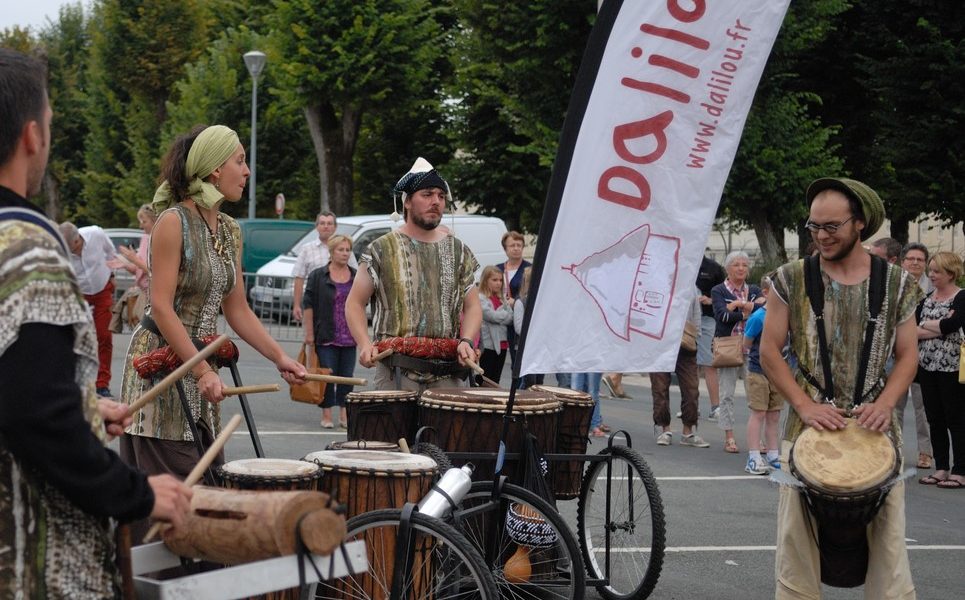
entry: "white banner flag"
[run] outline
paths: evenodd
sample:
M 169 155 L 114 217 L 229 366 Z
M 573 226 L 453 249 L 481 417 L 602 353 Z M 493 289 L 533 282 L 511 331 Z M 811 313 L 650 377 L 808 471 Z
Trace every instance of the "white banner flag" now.
M 520 374 L 563 372 L 648 372 L 673 370 L 701 258 L 755 90 L 790 0 L 689 1 L 607 1 L 599 14 L 573 94 L 550 187 L 536 255 L 538 286 L 528 311 Z

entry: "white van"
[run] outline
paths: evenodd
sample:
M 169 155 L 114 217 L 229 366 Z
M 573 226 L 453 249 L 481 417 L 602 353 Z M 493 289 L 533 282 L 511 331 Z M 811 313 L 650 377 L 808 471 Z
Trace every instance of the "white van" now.
M 255 313 L 290 314 L 294 294 L 293 287 L 293 273 L 297 255 L 303 245 L 317 239 L 317 233 L 313 228 L 287 252 L 266 263 L 257 271 L 255 283 L 249 294 Z M 476 215 L 447 215 L 442 218 L 442 223 L 472 250 L 480 266 L 476 273 L 477 281 L 482 267 L 505 262 L 506 256 L 501 244 L 502 235 L 508 231 L 503 221 L 499 218 Z M 371 242 L 403 224 L 402 219 L 394 223 L 387 214 L 338 217 L 336 233 L 348 236 L 353 241 L 353 251 L 358 258 Z

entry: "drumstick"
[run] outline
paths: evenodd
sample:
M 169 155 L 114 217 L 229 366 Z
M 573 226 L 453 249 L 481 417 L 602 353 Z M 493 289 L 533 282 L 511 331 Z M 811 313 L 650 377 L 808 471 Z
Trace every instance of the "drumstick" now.
M 485 371 L 475 362 L 469 359 L 465 359 L 463 362 L 468 366 L 476 373 L 482 375 Z M 499 387 L 498 385 L 495 387 Z
M 186 375 L 191 369 L 214 353 L 228 338 L 227 334 L 223 334 L 214 341 L 182 364 L 173 371 L 129 406 L 129 414 L 134 414 L 153 400 L 168 388 Z
M 484 384 L 488 387 L 495 388 L 500 388 L 500 384 L 496 382 L 483 375 L 481 375 L 481 379 Z
M 223 387 L 222 393 L 225 396 L 272 392 L 280 391 L 280 385 L 276 384 L 260 384 L 258 385 L 253 385 L 237 387 Z
M 411 453 L 411 451 L 409 447 L 405 438 L 401 438 L 398 440 L 398 444 L 402 452 L 407 454 Z
M 393 354 L 394 350 L 390 348 L 378 353 L 371 358 L 373 362 L 381 360 Z
M 319 381 L 328 383 L 364 386 L 368 384 L 366 379 L 350 377 L 343 377 L 331 375 L 319 374 L 306 374 L 304 379 L 310 381 Z
M 196 484 L 201 478 L 206 470 L 223 448 L 230 437 L 241 422 L 242 418 L 241 414 L 236 414 L 227 424 L 195 466 L 184 481 L 185 485 L 192 486 Z M 149 543 L 163 526 L 170 526 L 157 521 L 144 538 L 143 543 Z

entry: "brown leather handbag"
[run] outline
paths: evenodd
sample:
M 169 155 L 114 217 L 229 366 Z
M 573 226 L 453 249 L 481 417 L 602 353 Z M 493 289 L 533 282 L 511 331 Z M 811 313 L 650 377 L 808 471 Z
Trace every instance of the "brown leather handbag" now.
M 737 335 L 738 336 L 716 337 L 712 339 L 712 352 L 713 356 L 712 365 L 715 368 L 729 368 L 742 366 L 744 362 L 743 353 L 743 336 Z
M 293 401 L 319 405 L 323 400 L 326 383 L 318 381 L 308 381 L 303 384 L 290 386 L 290 396 Z M 328 368 L 320 367 L 317 354 L 313 345 L 303 342 L 297 358 L 298 362 L 304 365 L 309 374 L 331 374 L 332 370 Z

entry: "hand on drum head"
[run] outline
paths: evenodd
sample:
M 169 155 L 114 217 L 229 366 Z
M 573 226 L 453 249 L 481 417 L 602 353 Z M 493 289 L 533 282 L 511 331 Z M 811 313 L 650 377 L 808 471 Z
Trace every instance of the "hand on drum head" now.
M 801 419 L 804 424 L 813 428 L 818 431 L 844 429 L 846 425 L 845 417 L 846 411 L 826 403 L 808 402 L 801 406 L 796 408 Z
M 892 416 L 892 410 L 888 408 L 882 403 L 875 402 L 861 404 L 852 411 L 857 418 L 858 425 L 867 429 L 884 433 L 888 432 L 891 426 Z
M 154 505 L 150 515 L 153 519 L 167 522 L 177 528 L 183 525 L 190 510 L 190 504 L 193 493 L 192 489 L 171 475 L 164 474 L 149 477 L 148 482 L 154 494 Z
M 130 413 L 128 405 L 105 399 L 99 399 L 97 405 L 98 411 L 104 422 L 106 432 L 110 441 L 123 434 L 125 428 L 133 422 L 133 417 Z

